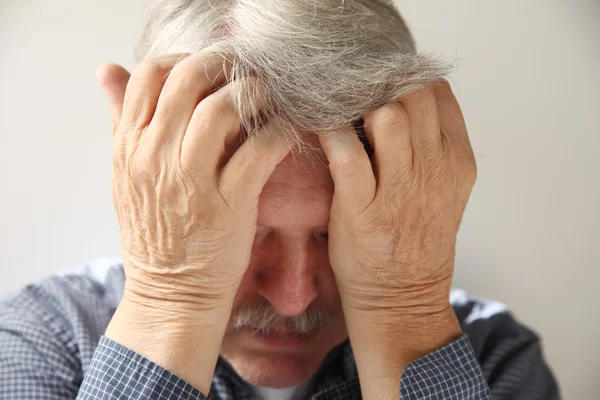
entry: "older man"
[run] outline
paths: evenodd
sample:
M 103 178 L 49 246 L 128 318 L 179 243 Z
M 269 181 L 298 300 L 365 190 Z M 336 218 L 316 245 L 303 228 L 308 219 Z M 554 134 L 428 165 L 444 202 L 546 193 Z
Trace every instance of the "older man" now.
M 221 2 L 156 1 L 138 48 L 139 65 L 132 74 L 116 64 L 104 64 L 97 75 L 110 104 L 113 127 L 113 201 L 120 225 L 122 260 L 104 265 L 94 263 L 50 278 L 4 299 L 0 313 L 0 394 L 3 399 L 198 399 L 355 399 L 433 398 L 556 399 L 559 391 L 542 355 L 538 336 L 515 321 L 502 304 L 470 298 L 463 291 L 451 290 L 457 232 L 476 176 L 476 164 L 460 108 L 443 76 L 447 69 L 441 62 L 416 54 L 409 32 L 393 7 L 384 1 L 239 1 Z

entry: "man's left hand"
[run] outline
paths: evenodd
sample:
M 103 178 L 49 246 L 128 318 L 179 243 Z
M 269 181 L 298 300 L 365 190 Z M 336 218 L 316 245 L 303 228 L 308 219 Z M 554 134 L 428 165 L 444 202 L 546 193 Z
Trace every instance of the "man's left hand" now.
M 375 344 L 359 343 L 355 340 L 385 342 L 385 335 L 406 336 L 391 338 L 394 349 L 378 347 L 380 352 L 403 358 L 399 363 L 405 364 L 450 341 L 461 333 L 449 301 L 455 254 L 456 237 L 469 196 L 476 179 L 476 164 L 461 110 L 448 82 L 444 81 L 416 91 L 400 100 L 382 106 L 364 117 L 364 131 L 375 153 L 370 160 L 353 127 L 320 135 L 320 142 L 327 157 L 335 188 L 330 214 L 328 252 L 343 306 L 351 342 L 356 354 L 358 346 L 364 346 L 363 360 L 376 357 Z M 362 363 L 356 358 L 360 373 Z

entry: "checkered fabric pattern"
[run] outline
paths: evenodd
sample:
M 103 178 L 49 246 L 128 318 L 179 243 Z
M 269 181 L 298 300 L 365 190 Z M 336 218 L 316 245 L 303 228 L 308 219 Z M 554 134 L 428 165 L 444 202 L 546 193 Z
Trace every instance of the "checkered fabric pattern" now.
M 208 398 L 190 384 L 139 354 L 103 336 L 104 331 L 118 305 L 123 293 L 124 276 L 121 259 L 96 261 L 62 272 L 0 299 L 0 400 L 130 399 L 183 400 Z M 504 305 L 492 301 L 470 297 L 464 291 L 454 289 L 450 299 L 464 332 L 460 338 L 408 365 L 401 376 L 399 399 L 510 399 L 553 400 L 560 399 L 558 386 L 543 356 L 539 339 L 536 334 L 516 321 Z M 359 379 L 350 343 L 347 339 L 330 352 L 311 381 L 306 399 L 319 400 L 361 399 Z M 224 359 L 218 359 L 208 399 L 217 400 L 261 400 Z

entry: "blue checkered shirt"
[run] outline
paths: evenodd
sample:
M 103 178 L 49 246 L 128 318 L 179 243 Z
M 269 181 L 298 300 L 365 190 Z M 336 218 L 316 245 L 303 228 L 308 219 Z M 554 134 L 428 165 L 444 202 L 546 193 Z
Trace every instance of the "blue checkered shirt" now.
M 172 373 L 139 354 L 107 338 L 103 334 L 123 295 L 124 277 L 121 259 L 113 260 L 97 260 L 57 274 L 2 298 L 0 302 L 0 400 L 115 399 L 143 399 L 170 400 L 207 399 L 200 391 Z M 409 364 L 401 376 L 399 399 L 560 399 L 559 390 L 552 374 L 544 360 L 538 335 L 517 322 L 502 303 L 469 297 L 463 290 L 454 289 L 451 294 L 451 301 L 464 333 L 460 338 Z M 307 398 L 316 400 L 361 399 L 359 380 L 350 342 L 346 341 L 331 350 L 312 379 Z M 213 378 L 209 398 L 215 400 L 259 400 L 258 396 L 224 359 L 219 358 Z

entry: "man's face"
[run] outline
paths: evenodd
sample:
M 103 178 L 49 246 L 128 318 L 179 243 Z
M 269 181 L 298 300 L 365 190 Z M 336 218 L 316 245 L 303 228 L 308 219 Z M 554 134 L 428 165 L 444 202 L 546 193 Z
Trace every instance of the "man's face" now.
M 230 321 L 221 348 L 221 354 L 246 381 L 265 386 L 276 387 L 292 386 L 305 381 L 314 373 L 325 356 L 332 348 L 348 338 L 339 296 L 327 252 L 327 233 L 333 185 L 325 156 L 321 154 L 315 163 L 304 156 L 288 157 L 277 166 L 263 190 L 259 202 L 258 227 L 249 267 L 237 292 Z M 261 321 L 271 330 L 280 334 L 257 334 L 251 329 L 236 329 L 236 316 L 240 325 L 255 324 Z M 290 334 L 281 336 L 292 328 L 313 330 L 309 335 Z M 276 318 L 274 323 L 265 322 L 264 314 L 270 312 Z M 318 146 L 318 138 L 314 135 L 309 141 Z M 291 324 L 293 316 L 304 325 Z

